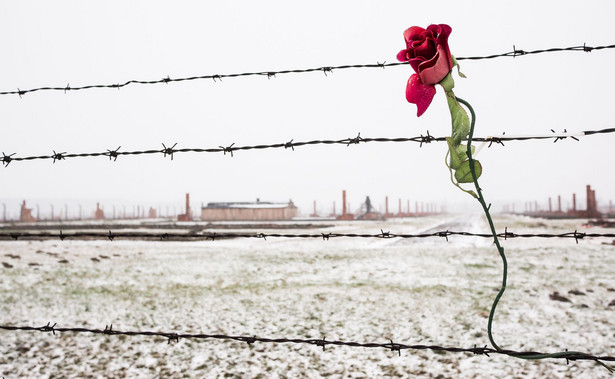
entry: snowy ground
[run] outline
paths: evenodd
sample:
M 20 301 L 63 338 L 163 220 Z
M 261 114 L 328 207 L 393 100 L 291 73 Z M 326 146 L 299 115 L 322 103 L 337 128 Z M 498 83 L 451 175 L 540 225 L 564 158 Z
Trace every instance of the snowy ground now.
M 81 326 L 98 329 L 110 324 L 117 330 L 155 330 L 188 333 L 216 333 L 265 337 L 320 338 L 365 342 L 390 342 L 468 347 L 489 345 L 486 332 L 488 312 L 501 280 L 501 261 L 490 240 L 468 237 L 421 239 L 333 239 L 328 241 L 268 238 L 194 242 L 97 241 L 0 241 L 0 324 L 39 326 L 56 322 L 58 327 Z M 610 377 L 605 369 L 591 362 L 525 361 L 504 356 L 489 357 L 427 351 L 404 350 L 401 355 L 387 350 L 328 346 L 325 352 L 318 346 L 185 340 L 170 345 L 162 338 L 0 331 L 0 375 L 6 377 L 293 377 L 486 377 Z M 516 239 L 503 242 L 509 259 L 509 288 L 500 303 L 494 325 L 494 337 L 501 347 L 517 350 L 561 351 L 566 349 L 615 356 L 615 306 L 608 306 L 615 298 L 615 246 L 602 244 L 604 239 L 579 240 Z M 381 222 L 338 223 L 324 231 L 416 233 L 450 229 L 489 232 L 481 216 L 446 216 Z M 580 220 L 548 221 L 502 215 L 495 220 L 499 231 L 556 233 L 581 230 Z M 572 302 L 551 301 L 548 296 L 556 290 Z M 569 294 L 573 289 L 585 295 Z

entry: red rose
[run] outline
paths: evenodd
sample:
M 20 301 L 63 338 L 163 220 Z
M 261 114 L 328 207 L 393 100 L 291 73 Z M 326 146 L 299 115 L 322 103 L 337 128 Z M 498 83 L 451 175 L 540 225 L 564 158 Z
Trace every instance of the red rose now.
M 448 44 L 448 37 L 452 31 L 451 27 L 445 24 L 432 24 L 425 29 L 415 26 L 409 28 L 403 33 L 407 48 L 397 53 L 397 60 L 404 62 L 408 62 L 416 73 L 409 79 L 406 91 L 406 97 L 409 102 L 417 104 L 418 108 L 418 116 L 422 115 L 430 104 L 435 92 L 435 85 L 444 79 L 452 69 L 452 59 Z

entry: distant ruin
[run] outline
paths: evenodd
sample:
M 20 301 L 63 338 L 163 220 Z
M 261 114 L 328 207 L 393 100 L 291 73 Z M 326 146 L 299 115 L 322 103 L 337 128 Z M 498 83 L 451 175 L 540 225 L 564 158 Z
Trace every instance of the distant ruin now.
M 201 220 L 206 221 L 275 221 L 290 220 L 298 216 L 298 209 L 291 200 L 287 203 L 264 202 L 257 198 L 256 202 L 218 202 L 208 203 L 207 206 L 201 208 Z
M 37 220 L 33 217 L 32 213 L 32 209 L 26 207 L 26 201 L 24 200 L 21 206 L 20 215 L 20 221 L 23 222 L 34 222 Z

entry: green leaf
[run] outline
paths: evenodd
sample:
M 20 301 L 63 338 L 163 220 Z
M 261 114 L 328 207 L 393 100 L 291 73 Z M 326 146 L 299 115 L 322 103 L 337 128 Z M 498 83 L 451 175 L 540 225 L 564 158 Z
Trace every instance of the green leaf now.
M 452 135 L 455 145 L 459 145 L 463 139 L 469 135 L 470 127 L 470 121 L 468 116 L 466 112 L 462 106 L 457 101 L 453 92 L 446 92 L 447 98 L 447 102 L 448 104 L 452 122 Z
M 470 167 L 470 160 L 465 161 L 461 162 L 460 167 L 456 170 L 455 175 L 455 179 L 460 183 L 471 183 L 474 181 L 472 175 Z M 478 160 L 474 160 L 474 168 L 477 180 L 482 173 L 482 166 Z
M 467 78 L 460 70 L 460 66 L 457 60 L 456 60 L 454 56 L 451 56 L 453 65 L 454 68 L 456 66 L 458 71 L 458 75 L 463 78 Z
M 462 145 L 456 145 L 451 137 L 447 137 L 446 140 L 449 148 L 450 160 L 450 169 L 457 170 L 460 166 L 461 162 L 468 159 L 467 158 L 466 154 L 459 149 Z
M 449 148 L 450 158 L 450 162 L 449 166 L 456 171 L 460 166 L 462 162 L 468 160 L 467 149 L 467 145 L 463 144 L 455 145 L 453 138 L 447 136 L 446 140 Z M 470 147 L 473 154 L 475 150 L 475 147 L 474 146 Z

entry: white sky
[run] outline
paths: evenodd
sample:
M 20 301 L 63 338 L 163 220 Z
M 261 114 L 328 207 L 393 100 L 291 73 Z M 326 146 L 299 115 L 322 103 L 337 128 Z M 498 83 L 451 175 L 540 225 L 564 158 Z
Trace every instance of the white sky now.
M 396 54 L 404 46 L 402 34 L 408 26 L 447 22 L 453 29 L 449 42 L 455 56 L 486 55 L 510 51 L 513 45 L 523 50 L 580 45 L 615 44 L 614 3 L 610 1 L 444 1 L 350 1 L 210 1 L 206 2 L 110 1 L 96 3 L 80 1 L 0 2 L 0 91 L 47 86 L 74 86 L 187 76 L 395 61 Z M 411 67 L 394 67 L 385 69 L 339 70 L 326 76 L 320 73 L 224 79 L 220 84 L 209 80 L 158 85 L 68 92 L 46 92 L 0 97 L 0 151 L 18 156 L 104 151 L 121 146 L 123 151 L 161 148 L 161 143 L 181 147 L 211 147 L 354 137 L 404 137 L 429 132 L 436 136 L 450 135 L 450 117 L 441 88 L 429 110 L 418 120 L 415 107 L 405 101 L 404 91 Z M 308 146 L 294 150 L 237 151 L 233 158 L 219 154 L 177 154 L 172 162 L 161 155 L 120 157 L 115 163 L 106 158 L 76 158 L 53 164 L 49 161 L 14 162 L 0 170 L 0 201 L 15 215 L 22 198 L 45 207 L 80 203 L 92 208 L 97 200 L 109 207 L 113 204 L 182 205 L 184 194 L 190 191 L 194 207 L 210 201 L 293 200 L 308 214 L 315 199 L 324 214 L 335 200 L 341 209 L 341 189 L 346 189 L 353 209 L 369 194 L 377 207 L 382 205 L 387 194 L 395 211 L 398 198 L 447 204 L 451 207 L 473 201 L 451 185 L 444 161 L 446 144 L 370 144 L 355 146 Z M 472 103 L 478 114 L 476 135 L 550 134 L 550 129 L 576 131 L 614 127 L 613 69 L 615 49 L 587 53 L 571 52 L 460 63 L 468 79 L 457 79 L 456 94 Z M 482 150 L 479 156 L 485 170 L 480 184 L 497 211 L 506 202 L 542 201 L 561 193 L 566 204 L 574 191 L 583 205 L 585 184 L 592 184 L 602 205 L 615 198 L 612 150 L 615 134 L 563 141 L 509 142 L 506 146 Z

